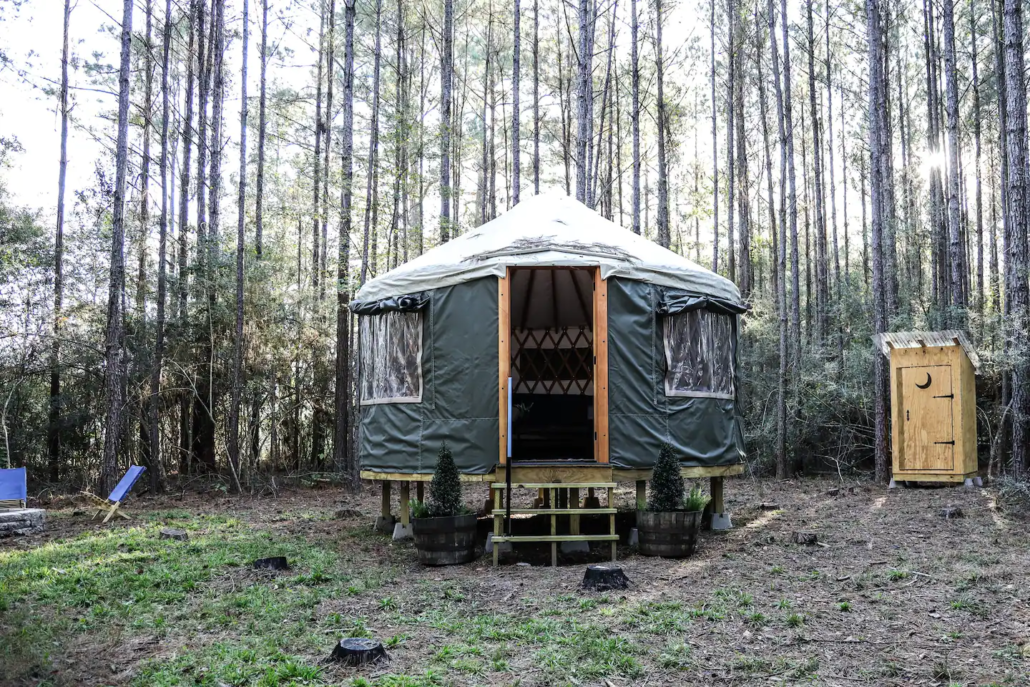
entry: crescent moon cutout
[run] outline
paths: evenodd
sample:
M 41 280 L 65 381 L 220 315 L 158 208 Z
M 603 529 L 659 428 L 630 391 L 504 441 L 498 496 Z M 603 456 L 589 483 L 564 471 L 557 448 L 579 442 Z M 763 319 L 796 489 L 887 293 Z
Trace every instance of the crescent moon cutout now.
M 925 384 L 916 384 L 916 387 L 920 389 L 928 389 L 932 382 L 932 379 L 930 373 L 927 373 L 927 378 Z

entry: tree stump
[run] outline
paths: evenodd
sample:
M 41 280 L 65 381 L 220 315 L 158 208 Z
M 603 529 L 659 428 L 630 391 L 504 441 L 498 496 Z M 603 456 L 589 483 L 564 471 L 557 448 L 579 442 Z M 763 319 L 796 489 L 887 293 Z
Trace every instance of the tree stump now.
M 25 536 L 43 532 L 45 524 L 45 509 L 28 509 L 0 510 L 0 538 L 15 536 Z
M 959 507 L 948 505 L 940 510 L 939 516 L 947 520 L 963 517 L 964 513 Z
M 329 658 L 349 666 L 361 666 L 378 662 L 389 657 L 381 643 L 375 640 L 366 638 L 346 638 L 339 641 Z
M 253 567 L 257 569 L 263 569 L 281 571 L 289 570 L 289 565 L 286 557 L 279 556 L 281 557 L 273 557 L 258 559 L 253 562 Z
M 818 538 L 815 533 L 803 532 L 794 532 L 792 538 L 793 542 L 800 545 L 813 546 L 818 543 Z
M 161 539 L 170 539 L 178 541 L 188 541 L 188 534 L 184 529 L 168 528 L 164 528 L 160 530 L 159 537 Z
M 608 565 L 589 565 L 586 569 L 582 583 L 582 588 L 598 591 L 607 591 L 617 589 L 627 589 L 629 581 L 621 567 Z

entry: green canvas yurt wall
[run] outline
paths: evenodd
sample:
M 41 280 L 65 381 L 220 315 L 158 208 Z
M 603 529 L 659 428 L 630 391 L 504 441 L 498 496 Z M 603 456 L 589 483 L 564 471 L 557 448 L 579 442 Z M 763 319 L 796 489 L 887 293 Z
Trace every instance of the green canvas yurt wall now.
M 377 312 L 379 307 L 419 310 L 422 314 L 422 398 L 418 403 L 381 403 L 361 406 L 359 453 L 362 470 L 389 473 L 432 473 L 439 447 L 446 440 L 461 471 L 467 474 L 491 473 L 498 462 L 498 323 L 496 278 L 489 277 L 377 304 L 356 303 L 357 312 Z M 663 347 L 662 318 L 676 312 L 700 308 L 715 311 L 732 323 L 727 339 L 718 343 L 730 347 L 735 363 L 736 315 L 740 307 L 713 299 L 630 279 L 610 278 L 608 286 L 610 464 L 615 468 L 651 468 L 663 442 L 672 443 L 684 466 L 719 466 L 739 463 L 745 455 L 735 399 L 667 396 L 664 385 L 666 359 Z
M 662 317 L 692 307 L 712 310 L 732 321 L 732 336 L 724 343 L 731 347 L 734 364 L 736 357 L 736 306 L 638 281 L 614 278 L 608 283 L 609 373 L 609 412 L 610 464 L 620 468 L 652 468 L 663 442 L 671 443 L 683 466 L 719 466 L 739 463 L 744 457 L 743 439 L 735 400 L 722 398 L 667 396 L 664 388 L 665 354 L 663 347 Z
M 460 472 L 468 474 L 484 474 L 493 471 L 498 458 L 498 410 L 497 279 L 489 277 L 426 292 L 419 309 L 423 313 L 422 352 L 422 398 L 420 403 L 381 403 L 361 406 L 359 457 L 361 469 L 376 472 L 431 473 L 435 468 L 437 453 L 444 440 L 448 443 Z M 363 303 L 355 307 L 360 314 Z

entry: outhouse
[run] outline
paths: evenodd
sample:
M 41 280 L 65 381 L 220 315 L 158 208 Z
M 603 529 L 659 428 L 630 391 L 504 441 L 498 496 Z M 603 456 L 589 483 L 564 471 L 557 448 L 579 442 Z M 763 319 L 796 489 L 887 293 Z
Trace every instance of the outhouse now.
M 962 482 L 976 476 L 978 468 L 976 424 L 976 391 L 975 378 L 979 365 L 979 359 L 966 334 L 960 330 L 932 332 L 917 331 L 885 333 L 874 336 L 874 341 L 890 361 L 890 379 L 892 434 L 892 477 L 898 481 Z

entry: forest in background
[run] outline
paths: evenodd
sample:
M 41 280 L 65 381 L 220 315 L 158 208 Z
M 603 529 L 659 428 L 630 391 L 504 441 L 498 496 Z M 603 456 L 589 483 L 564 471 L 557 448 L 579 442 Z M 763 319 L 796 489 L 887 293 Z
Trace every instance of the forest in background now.
M 984 362 L 977 383 L 981 464 L 1020 476 L 1028 462 L 1028 296 L 1026 94 L 1022 0 L 871 0 L 848 2 L 714 0 L 692 6 L 662 0 L 430 0 L 128 0 L 104 3 L 109 24 L 79 26 L 75 3 L 65 0 L 61 70 L 44 74 L 12 50 L 0 51 L 0 70 L 51 98 L 60 123 L 61 153 L 47 182 L 59 187 L 57 207 L 33 207 L 4 188 L 22 154 L 17 131 L 0 131 L 0 465 L 28 465 L 34 485 L 108 488 L 129 462 L 147 465 L 152 490 L 193 474 L 218 475 L 228 490 L 264 490 L 276 475 L 334 474 L 356 488 L 354 366 L 355 322 L 346 305 L 361 283 L 499 215 L 528 195 L 558 187 L 618 223 L 734 280 L 752 309 L 742 320 L 739 397 L 751 470 L 783 477 L 805 470 L 874 469 L 877 480 L 889 476 L 886 360 L 870 343 L 875 331 L 967 328 Z M 68 130 L 102 143 L 91 178 L 83 188 L 66 189 Z M 77 53 L 75 35 L 109 33 L 110 52 Z M 98 114 L 81 114 L 77 105 L 96 92 L 106 97 Z M 16 23 L 22 3 L 14 3 L 0 20 Z

